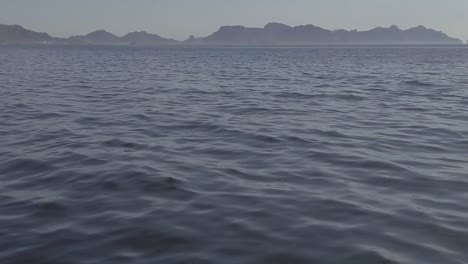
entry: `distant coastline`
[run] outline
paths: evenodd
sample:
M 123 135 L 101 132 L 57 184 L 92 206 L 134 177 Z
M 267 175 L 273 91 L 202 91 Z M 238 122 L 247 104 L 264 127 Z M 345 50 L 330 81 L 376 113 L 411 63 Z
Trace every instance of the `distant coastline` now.
M 250 28 L 242 26 L 223 26 L 217 31 L 205 37 L 190 36 L 186 41 L 180 41 L 166 38 L 144 31 L 132 32 L 120 37 L 103 30 L 98 30 L 82 36 L 72 36 L 68 38 L 59 38 L 53 37 L 46 33 L 37 32 L 26 29 L 18 25 L 0 25 L 0 44 L 38 44 L 94 45 L 143 46 L 163 45 L 168 46 L 176 45 L 181 46 L 187 45 L 206 46 L 214 45 L 231 46 L 320 46 L 379 45 L 466 45 L 462 40 L 451 37 L 441 31 L 438 31 L 421 26 L 403 30 L 394 25 L 387 28 L 379 27 L 367 31 L 347 30 L 329 30 L 312 25 L 292 26 L 279 23 L 270 23 L 262 28 Z

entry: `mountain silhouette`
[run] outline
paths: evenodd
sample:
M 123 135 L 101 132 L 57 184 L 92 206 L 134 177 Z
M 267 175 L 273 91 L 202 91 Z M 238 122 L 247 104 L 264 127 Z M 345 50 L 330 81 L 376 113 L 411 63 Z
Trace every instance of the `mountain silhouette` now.
M 342 29 L 336 30 L 330 30 L 312 25 L 291 26 L 280 23 L 270 23 L 262 28 L 250 28 L 242 26 L 222 26 L 215 32 L 207 37 L 197 38 L 190 36 L 186 41 L 178 41 L 171 39 L 167 39 L 155 34 L 147 33 L 146 31 L 132 32 L 120 37 L 103 30 L 98 30 L 83 36 L 73 36 L 67 39 L 55 38 L 45 33 L 34 32 L 17 25 L 0 25 L 0 43 L 57 43 L 99 45 L 176 45 L 180 44 L 189 45 L 375 45 L 398 44 L 462 44 L 461 40 L 450 37 L 445 33 L 421 26 L 403 30 L 394 25 L 387 28 L 379 27 L 367 31 L 347 30 Z
M 119 37 L 108 32 L 104 30 L 98 30 L 83 36 L 73 36 L 68 39 L 71 42 L 81 43 L 96 44 L 110 44 L 119 42 L 120 38 Z
M 171 39 L 167 39 L 160 36 L 156 34 L 152 34 L 148 33 L 145 31 L 141 31 L 137 32 L 133 32 L 129 33 L 121 38 L 120 40 L 124 42 L 131 43 L 141 44 L 145 45 L 158 44 L 176 44 L 179 42 L 178 41 Z
M 67 39 L 72 43 L 98 44 L 111 44 L 120 45 L 131 44 L 154 45 L 164 45 L 177 44 L 178 42 L 172 39 L 167 39 L 155 34 L 150 34 L 145 31 L 133 32 L 126 34 L 125 36 L 119 37 L 104 30 L 98 30 L 83 36 L 74 36 Z
M 59 41 L 61 40 L 52 37 L 46 33 L 41 33 L 29 30 L 26 29 L 18 25 L 0 25 L 0 43 L 10 42 L 15 43 L 36 43 L 47 42 Z
M 229 45 L 306 45 L 329 44 L 462 44 L 459 39 L 452 38 L 440 31 L 437 31 L 420 26 L 406 30 L 402 30 L 396 26 L 391 26 L 388 28 L 378 27 L 368 31 L 346 30 L 329 30 L 312 25 L 304 25 L 293 27 L 279 23 L 269 23 L 263 28 L 249 28 L 242 26 L 224 26 L 214 33 L 207 37 L 200 39 L 198 43 L 203 43 Z

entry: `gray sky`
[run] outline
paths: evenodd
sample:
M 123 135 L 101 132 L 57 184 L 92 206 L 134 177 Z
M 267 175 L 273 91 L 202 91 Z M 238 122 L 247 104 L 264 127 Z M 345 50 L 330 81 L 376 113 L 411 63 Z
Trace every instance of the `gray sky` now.
M 377 26 L 389 26 L 394 24 L 404 29 L 415 26 L 422 25 L 443 31 L 454 37 L 468 40 L 468 0 L 0 0 L 0 24 L 18 24 L 33 30 L 47 32 L 54 36 L 63 37 L 80 34 L 85 34 L 98 29 L 105 29 L 117 35 L 122 35 L 131 31 L 142 30 L 177 39 L 185 39 L 190 34 L 205 36 L 215 31 L 222 25 L 240 25 L 260 27 L 269 22 L 281 22 L 292 25 L 311 24 L 330 29 L 344 28 L 349 29 L 367 30 Z

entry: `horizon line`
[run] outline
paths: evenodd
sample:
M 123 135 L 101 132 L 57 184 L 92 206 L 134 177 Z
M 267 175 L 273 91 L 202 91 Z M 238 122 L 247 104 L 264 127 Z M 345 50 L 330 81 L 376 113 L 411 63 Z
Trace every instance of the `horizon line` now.
M 416 28 L 421 27 L 443 33 L 452 38 L 455 38 L 465 43 L 464 39 L 457 37 L 453 37 L 441 30 L 436 29 L 431 27 L 427 27 L 421 24 L 417 26 L 413 26 L 406 28 L 393 24 L 387 27 L 383 26 L 377 26 L 367 29 L 349 29 L 341 28 L 331 29 L 313 24 L 307 24 L 291 25 L 280 22 L 273 21 L 266 23 L 263 27 L 257 26 L 247 26 L 239 24 L 234 24 L 218 26 L 216 30 L 208 35 L 210 35 L 224 27 L 239 27 L 257 29 L 261 29 L 265 28 L 268 24 L 280 24 L 288 26 L 293 28 L 303 26 L 313 26 L 321 28 L 330 31 L 335 31 L 344 30 L 350 32 L 364 32 L 379 28 L 389 29 L 395 27 L 400 30 L 405 31 Z M 32 30 L 26 27 L 19 24 L 0 24 L 0 25 L 13 26 L 19 26 L 25 29 L 33 31 L 40 33 L 45 33 L 52 37 L 57 38 L 62 38 L 67 39 L 73 37 L 81 36 L 85 36 L 92 33 L 100 31 L 104 31 L 113 35 L 117 37 L 122 37 L 130 33 L 143 32 L 160 36 L 166 39 L 178 41 L 185 41 L 191 37 L 189 36 L 194 36 L 197 38 L 203 38 L 207 36 L 197 36 L 190 34 L 184 39 L 180 39 L 172 37 L 163 36 L 153 31 L 145 30 L 136 30 L 127 32 L 122 35 L 120 34 L 116 34 L 109 30 L 102 28 L 91 31 L 87 33 L 77 34 L 72 34 L 67 37 L 57 37 L 48 33 L 50 32 L 39 30 L 41 31 Z

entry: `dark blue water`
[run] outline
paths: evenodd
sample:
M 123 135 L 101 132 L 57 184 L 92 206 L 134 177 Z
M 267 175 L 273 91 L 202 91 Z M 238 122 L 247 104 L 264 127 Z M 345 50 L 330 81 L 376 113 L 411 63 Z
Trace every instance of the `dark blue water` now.
M 460 264 L 468 262 L 468 48 L 183 48 L 93 47 L 19 47 L 3 46 L 0 52 L 0 263 L 67 263 L 268 263 L 425 264 L 429 263 Z

